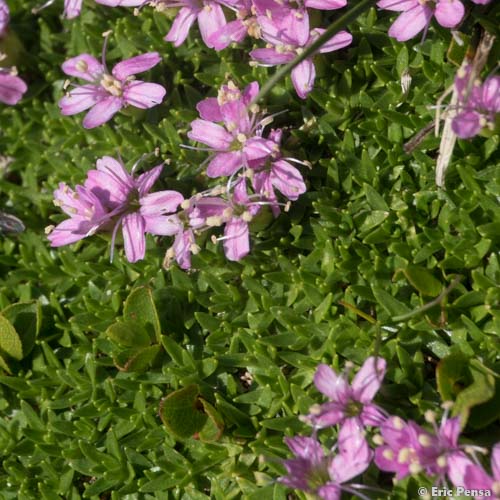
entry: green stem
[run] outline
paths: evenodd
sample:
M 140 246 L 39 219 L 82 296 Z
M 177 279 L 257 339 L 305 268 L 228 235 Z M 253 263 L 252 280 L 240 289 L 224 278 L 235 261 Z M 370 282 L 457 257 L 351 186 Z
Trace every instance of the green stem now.
M 414 310 L 408 313 L 401 315 L 393 317 L 392 320 L 394 323 L 405 321 L 434 307 L 441 304 L 442 302 L 456 286 L 461 282 L 462 276 L 458 274 L 453 280 L 448 287 L 441 292 L 440 295 L 433 300 Z
M 353 305 L 341 299 L 338 303 L 344 307 L 352 311 L 359 316 L 363 318 L 373 324 L 376 324 L 376 320 L 371 316 L 365 313 Z
M 330 25 L 328 29 L 312 44 L 294 59 L 290 62 L 278 69 L 274 75 L 264 84 L 259 93 L 253 101 L 255 103 L 264 98 L 280 80 L 284 78 L 294 68 L 304 60 L 310 57 L 315 53 L 328 41 L 336 34 L 356 19 L 360 15 L 369 8 L 375 4 L 377 0 L 360 0 L 351 8 Z

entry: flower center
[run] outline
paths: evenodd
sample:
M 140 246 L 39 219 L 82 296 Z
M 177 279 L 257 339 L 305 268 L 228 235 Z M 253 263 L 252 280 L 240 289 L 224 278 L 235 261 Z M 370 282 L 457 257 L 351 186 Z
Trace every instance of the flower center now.
M 307 474 L 307 484 L 311 491 L 315 492 L 319 488 L 327 483 L 330 479 L 328 472 L 328 461 L 324 459 L 323 461 L 317 464 L 310 469 Z
M 130 191 L 130 192 L 127 199 L 127 208 L 128 206 L 130 212 L 134 212 L 139 210 L 141 206 L 140 203 L 140 195 L 139 190 L 135 188 Z
M 346 405 L 345 412 L 345 416 L 349 418 L 350 417 L 357 417 L 361 413 L 363 408 L 363 404 L 359 402 L 355 401 L 348 401 L 350 402 Z
M 112 76 L 108 74 L 103 74 L 100 84 L 107 92 L 114 96 L 118 97 L 122 96 L 123 91 L 121 82 Z

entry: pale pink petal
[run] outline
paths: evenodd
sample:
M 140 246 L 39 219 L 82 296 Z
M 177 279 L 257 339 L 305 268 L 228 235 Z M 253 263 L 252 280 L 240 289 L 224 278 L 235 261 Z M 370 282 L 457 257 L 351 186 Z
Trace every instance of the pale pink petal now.
M 364 426 L 380 426 L 387 418 L 383 411 L 376 405 L 371 403 L 367 403 L 363 405 L 363 409 L 360 415 L 360 418 Z
M 249 83 L 244 89 L 242 93 L 242 101 L 247 105 L 251 103 L 258 94 L 259 92 L 259 83 L 256 81 Z
M 135 212 L 124 216 L 122 222 L 122 230 L 126 257 L 129 262 L 135 262 L 144 258 L 146 245 L 145 234 L 145 222 L 142 216 L 139 213 Z
M 475 466 L 474 462 L 463 453 L 452 453 L 447 456 L 447 473 L 448 477 L 452 483 L 456 486 L 471 488 L 476 487 L 466 483 L 465 479 L 466 471 L 468 466 Z
M 487 78 L 481 86 L 481 107 L 482 107 L 489 112 L 500 113 L 500 76 L 493 76 L 488 78 Z
M 376 3 L 378 7 L 386 10 L 397 11 L 407 11 L 419 4 L 419 0 L 381 0 Z
M 187 230 L 178 232 L 173 243 L 172 248 L 174 251 L 175 259 L 179 265 L 182 269 L 190 269 L 191 265 L 191 247 L 194 243 L 194 236 L 192 230 Z
M 239 133 L 250 134 L 251 130 L 251 124 L 247 106 L 240 100 L 235 100 L 224 103 L 220 107 L 220 109 L 226 129 L 235 131 L 234 134 Z
M 332 368 L 325 364 L 320 364 L 317 368 L 314 377 L 314 383 L 317 389 L 333 401 L 338 402 L 338 401 L 345 402 L 350 391 L 348 383 L 343 375 L 337 375 Z
M 406 41 L 412 38 L 425 28 L 431 21 L 433 14 L 432 10 L 429 6 L 418 3 L 416 6 L 402 13 L 391 26 L 388 31 L 389 36 L 390 36 L 401 42 Z
M 208 177 L 212 177 L 212 178 L 224 176 L 230 176 L 238 170 L 243 167 L 243 161 L 241 152 L 235 151 L 236 152 L 220 153 L 216 154 L 209 164 L 206 171 Z
M 378 357 L 370 357 L 365 360 L 363 365 L 354 378 L 351 385 L 354 399 L 363 403 L 370 403 L 379 389 L 385 375 L 386 365 L 385 359 Z
M 135 7 L 143 5 L 145 3 L 144 0 L 95 0 L 97 3 L 108 6 L 113 7 Z
M 478 489 L 491 490 L 493 486 L 493 480 L 485 471 L 480 465 L 472 464 L 469 463 L 465 468 L 465 473 L 462 480 L 462 484 L 457 484 L 457 486 L 464 486 L 469 489 Z M 455 478 L 454 484 L 460 481 L 460 478 Z M 459 470 L 463 469 L 460 466 Z
M 342 8 L 347 5 L 347 0 L 305 0 L 304 4 L 306 8 L 311 8 L 323 10 L 333 10 Z
M 308 460 L 316 464 L 320 464 L 324 457 L 324 453 L 320 443 L 315 439 L 311 437 L 301 436 L 297 436 L 293 437 L 285 437 L 284 440 L 289 449 L 297 456 Z
M 213 33 L 209 38 L 209 45 L 218 51 L 225 49 L 233 42 L 238 43 L 242 41 L 247 35 L 247 28 L 242 20 L 236 20 L 228 23 Z
M 233 201 L 237 204 L 243 206 L 247 205 L 250 201 L 248 196 L 247 189 L 246 179 L 242 176 L 236 183 L 233 188 Z
M 191 140 L 203 143 L 216 150 L 228 150 L 233 141 L 233 136 L 229 133 L 220 125 L 204 120 L 196 119 L 191 124 L 191 129 L 187 135 Z
M 192 25 L 196 19 L 198 14 L 198 10 L 194 10 L 187 7 L 182 7 L 176 17 L 168 34 L 164 38 L 164 40 L 174 43 L 174 46 L 178 47 L 184 42 L 188 35 L 190 29 Z
M 271 181 L 275 188 L 279 190 L 284 196 L 293 201 L 297 200 L 299 196 L 307 190 L 302 176 L 298 169 L 294 167 L 284 160 L 279 160 L 272 163 L 271 174 Z
M 328 483 L 318 488 L 318 495 L 321 500 L 340 500 L 342 495 L 342 489 L 337 485 L 332 483 Z
M 243 149 L 243 151 L 248 162 L 252 162 L 259 161 L 263 160 L 267 158 L 276 151 L 276 142 L 268 140 L 261 137 L 252 137 L 245 142 Z
M 166 190 L 144 195 L 140 200 L 140 206 L 141 204 L 140 213 L 144 216 L 151 216 L 162 215 L 166 213 L 171 213 L 175 212 L 184 199 L 183 195 L 176 191 Z
M 123 98 L 126 103 L 141 109 L 148 109 L 161 103 L 166 93 L 166 91 L 164 87 L 158 84 L 145 82 L 134 80 L 134 81 L 127 83 L 123 92 Z
M 10 20 L 10 12 L 7 4 L 4 0 L 0 0 L 0 36 L 1 38 L 4 34 L 6 30 Z
M 491 464 L 493 475 L 496 481 L 500 481 L 500 443 L 497 443 L 493 448 L 492 452 L 491 463 Z
M 52 247 L 57 247 L 71 244 L 84 238 L 87 234 L 94 224 L 86 219 L 78 217 L 74 217 L 63 221 L 54 228 L 47 237 L 50 242 Z
M 305 9 L 292 9 L 288 15 L 283 18 L 280 24 L 280 27 L 286 35 L 283 40 L 288 39 L 290 43 L 299 47 L 304 47 L 308 41 L 310 36 L 309 15 Z
M 248 254 L 250 249 L 248 223 L 240 219 L 233 218 L 226 223 L 224 234 L 225 239 L 223 243 L 225 254 L 228 260 L 234 261 L 238 261 Z
M 352 43 L 353 37 L 349 32 L 345 31 L 340 31 L 329 40 L 320 48 L 319 52 L 324 53 L 339 50 L 348 46 Z M 323 34 L 325 30 L 318 28 L 314 30 L 314 34 L 318 37 Z
M 136 180 L 136 185 L 140 195 L 143 196 L 148 193 L 155 183 L 159 177 L 163 169 L 163 164 L 161 164 L 140 175 Z
M 309 93 L 313 88 L 314 83 L 316 74 L 314 65 L 312 61 L 308 59 L 303 61 L 292 70 L 291 75 L 292 82 L 297 93 L 300 98 L 305 99 Z
M 215 122 L 222 121 L 222 116 L 220 110 L 220 106 L 216 97 L 211 98 L 207 98 L 199 102 L 196 106 L 201 118 L 208 121 Z
M 64 5 L 64 16 L 68 19 L 72 19 L 76 17 L 80 14 L 82 6 L 82 1 L 84 0 L 65 0 Z
M 166 216 L 144 216 L 145 226 L 145 232 L 156 235 L 171 236 L 177 234 L 182 228 L 182 224 L 177 217 L 173 216 L 170 217 Z
M 17 76 L 12 75 L 3 73 L 0 73 L 0 102 L 10 105 L 14 105 L 18 103 L 21 99 L 23 95 L 27 90 L 27 85 L 22 79 Z
M 198 13 L 198 23 L 201 35 L 204 42 L 208 47 L 212 48 L 213 46 L 209 38 L 226 24 L 226 20 L 221 6 L 215 2 L 205 1 L 204 4 L 204 8 Z
M 122 98 L 110 96 L 102 100 L 93 106 L 89 112 L 88 112 L 83 121 L 83 127 L 89 129 L 99 126 L 111 119 L 123 106 L 123 102 Z
M 71 115 L 79 113 L 91 107 L 107 96 L 106 92 L 100 87 L 90 84 L 86 84 L 72 89 L 68 94 L 61 98 L 58 104 L 63 115 Z
M 462 4 L 460 0 L 438 0 L 435 10 L 435 15 L 436 19 L 441 26 L 449 28 L 454 28 L 460 23 L 463 18 L 465 11 L 464 5 Z
M 88 81 L 92 82 L 99 78 L 103 73 L 104 69 L 101 63 L 94 57 L 88 54 L 84 53 L 65 61 L 62 65 L 62 69 L 67 75 L 76 77 Z
M 461 113 L 454 117 L 452 123 L 452 130 L 459 138 L 466 139 L 473 137 L 479 133 L 483 127 L 481 123 L 481 115 L 474 111 L 470 111 Z
M 268 18 L 267 15 L 262 15 L 257 17 L 257 21 L 261 29 L 261 35 L 264 40 L 269 43 L 276 46 L 285 44 L 294 42 L 289 38 L 286 35 L 278 22 L 274 20 Z M 282 19 L 277 17 L 276 19 Z M 289 12 L 289 9 L 286 10 Z
M 150 52 L 124 60 L 115 65 L 112 71 L 113 76 L 119 80 L 124 80 L 129 76 L 147 71 L 157 65 L 161 60 L 160 55 L 156 52 Z
M 458 445 L 458 438 L 461 430 L 460 417 L 454 417 L 452 418 L 443 419 L 441 424 L 440 431 L 440 437 L 445 440 L 447 447 L 452 448 L 456 448 Z
M 250 51 L 250 56 L 255 60 L 263 64 L 268 65 L 275 65 L 284 64 L 294 59 L 294 52 L 278 52 L 273 48 L 262 48 Z

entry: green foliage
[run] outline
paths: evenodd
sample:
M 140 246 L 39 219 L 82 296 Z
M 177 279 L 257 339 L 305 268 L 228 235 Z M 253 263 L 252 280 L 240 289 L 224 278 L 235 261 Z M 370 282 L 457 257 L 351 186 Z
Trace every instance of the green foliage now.
M 254 80 L 265 81 L 274 70 L 247 66 L 250 44 L 216 53 L 202 45 L 195 31 L 179 49 L 162 40 L 172 21 L 164 14 L 145 8 L 137 18 L 127 9 L 111 9 L 87 1 L 80 19 L 60 21 L 61 1 L 33 17 L 30 2 L 19 0 L 13 3 L 11 29 L 21 37 L 26 51 L 17 64 L 30 92 L 17 107 L 1 107 L 0 155 L 12 158 L 0 177 L 2 207 L 25 222 L 26 232 L 0 238 L 0 337 L 1 341 L 0 410 L 1 498 L 226 499 L 236 498 L 285 500 L 288 491 L 274 479 L 284 472 L 279 462 L 288 452 L 282 437 L 311 431 L 297 417 L 321 400 L 311 381 L 319 361 L 340 368 L 346 359 L 358 364 L 376 351 L 387 359 L 389 368 L 378 402 L 388 411 L 421 421 L 423 412 L 450 398 L 458 403 L 456 411 L 468 416 L 464 437 L 487 446 L 498 440 L 500 296 L 499 288 L 500 180 L 498 136 L 458 142 L 444 192 L 433 184 L 437 139 L 430 135 L 409 155 L 402 146 L 433 119 L 432 105 L 453 80 L 454 66 L 445 58 L 451 39 L 448 31 L 431 29 L 425 42 L 398 43 L 385 36 L 393 15 L 372 9 L 350 26 L 355 42 L 350 49 L 316 57 L 318 77 L 315 89 L 306 101 L 298 100 L 288 78 L 274 87 L 265 104 L 270 112 L 289 110 L 272 125 L 289 127 L 284 146 L 290 156 L 310 160 L 313 169 L 303 171 L 309 190 L 286 213 L 253 229 L 251 254 L 240 262 L 227 262 L 219 245 L 204 241 L 190 272 L 160 267 L 169 239 L 149 240 L 145 261 L 129 264 L 121 251 L 109 263 L 109 238 L 93 236 L 70 247 L 50 249 L 43 228 L 64 218 L 51 202 L 51 193 L 60 181 L 78 185 L 99 156 L 121 154 L 128 166 L 158 146 L 162 158 L 171 158 L 157 189 L 178 189 L 187 196 L 210 185 L 200 168 L 207 155 L 181 148 L 199 99 L 214 94 L 228 74 L 240 86 Z M 63 87 L 62 61 L 81 52 L 100 54 L 103 32 L 111 28 L 108 62 L 157 49 L 164 60 L 147 77 L 167 87 L 166 103 L 138 115 L 120 114 L 107 125 L 86 132 L 81 126 L 82 116 L 62 117 L 57 106 Z M 396 485 L 392 498 L 416 498 L 416 482 L 412 478 Z M 365 481 L 391 491 L 392 481 L 370 469 Z M 445 291 L 458 274 L 462 280 L 431 308 L 420 309 Z M 409 92 L 403 92 L 399 81 L 405 70 L 413 77 Z M 184 418 L 194 404 L 192 419 Z

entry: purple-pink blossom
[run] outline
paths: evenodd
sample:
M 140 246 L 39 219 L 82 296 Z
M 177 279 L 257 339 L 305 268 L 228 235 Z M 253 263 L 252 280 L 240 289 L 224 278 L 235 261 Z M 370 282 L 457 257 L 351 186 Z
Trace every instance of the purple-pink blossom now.
M 368 357 L 350 384 L 345 374 L 336 374 L 328 365 L 320 364 L 317 369 L 314 378 L 314 384 L 319 391 L 328 397 L 330 401 L 313 407 L 304 420 L 317 429 L 345 423 L 354 420 L 359 427 L 370 426 L 378 426 L 383 423 L 386 417 L 382 409 L 372 402 L 380 387 L 385 374 L 386 362 L 382 357 Z
M 468 489 L 473 490 L 481 490 L 491 492 L 494 498 L 499 499 L 500 497 L 500 443 L 497 443 L 492 450 L 491 465 L 492 474 L 491 476 L 478 464 L 470 462 L 466 465 L 462 484 L 456 486 L 463 486 Z
M 4 0 L 0 0 L 0 38 L 4 36 L 6 32 L 10 19 L 10 11 L 7 4 Z
M 144 258 L 146 245 L 145 234 L 164 235 L 172 235 L 178 232 L 179 222 L 174 214 L 184 197 L 176 191 L 163 191 L 149 193 L 161 173 L 163 166 L 159 165 L 137 177 L 128 173 L 122 163 L 111 157 L 106 156 L 96 161 L 96 170 L 89 170 L 84 186 L 77 186 L 75 192 L 62 183 L 54 193 L 55 202 L 70 218 L 62 222 L 54 228 L 50 228 L 48 238 L 52 246 L 60 246 L 72 243 L 92 234 L 99 230 L 112 230 L 112 253 L 118 229 L 122 227 L 122 231 L 126 257 L 132 263 Z
M 464 6 L 460 0 L 379 0 L 376 5 L 383 9 L 394 11 L 401 12 L 399 16 L 391 26 L 388 32 L 389 35 L 399 41 L 406 41 L 412 38 L 423 30 L 427 29 L 434 15 L 438 23 L 442 26 L 448 28 L 455 28 L 460 23 L 464 16 L 465 10 Z
M 63 115 L 71 115 L 79 113 L 90 108 L 83 121 L 83 127 L 88 128 L 93 128 L 101 125 L 109 120 L 119 111 L 128 105 L 143 109 L 150 108 L 161 103 L 166 93 L 165 88 L 159 84 L 143 82 L 135 79 L 135 74 L 149 70 L 158 64 L 161 59 L 158 53 L 152 52 L 127 59 L 115 65 L 110 73 L 95 57 L 85 53 L 70 59 L 63 63 L 62 68 L 67 75 L 77 77 L 89 83 L 76 86 L 58 102 Z
M 500 113 L 500 76 L 492 76 L 486 79 L 482 84 L 478 81 L 470 82 L 470 67 L 460 69 L 455 79 L 455 87 L 458 94 L 458 109 L 452 121 L 452 128 L 456 135 L 463 139 L 471 138 L 479 133 L 484 127 L 494 128 L 497 115 Z
M 300 54 L 320 36 L 324 33 L 324 29 L 316 28 L 310 31 L 308 13 L 303 9 L 291 10 L 282 17 L 271 15 L 257 17 L 261 30 L 262 38 L 268 43 L 268 47 L 255 49 L 250 52 L 251 57 L 262 65 L 271 66 L 284 64 L 291 61 Z M 316 75 L 315 67 L 311 56 L 297 65 L 291 72 L 291 79 L 298 96 L 303 99 L 312 91 Z M 345 31 L 341 31 L 335 35 L 319 49 L 320 54 L 342 49 L 352 43 L 352 35 Z

